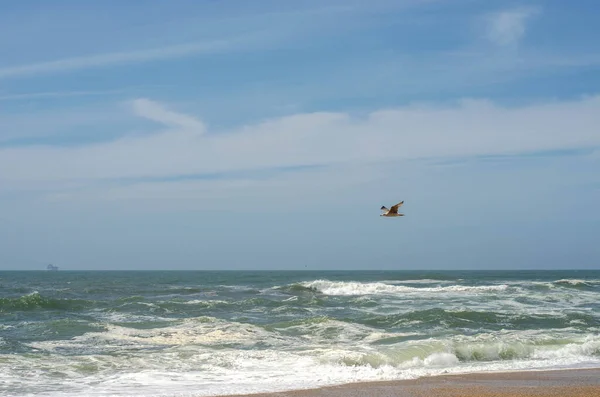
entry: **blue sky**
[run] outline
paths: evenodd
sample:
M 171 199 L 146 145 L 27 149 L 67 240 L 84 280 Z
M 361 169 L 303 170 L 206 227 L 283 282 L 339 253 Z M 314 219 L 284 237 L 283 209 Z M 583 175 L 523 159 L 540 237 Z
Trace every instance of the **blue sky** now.
M 0 1 L 0 183 L 0 269 L 43 269 L 48 262 L 66 269 L 326 269 L 600 268 L 600 30 L 596 23 L 600 5 L 597 1 L 358 0 L 156 1 Z M 379 218 L 379 207 L 405 199 L 405 218 Z

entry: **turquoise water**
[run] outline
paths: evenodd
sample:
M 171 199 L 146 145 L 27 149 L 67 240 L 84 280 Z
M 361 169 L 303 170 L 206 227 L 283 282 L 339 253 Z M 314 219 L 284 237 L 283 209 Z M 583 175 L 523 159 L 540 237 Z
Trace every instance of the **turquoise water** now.
M 10 396 L 200 396 L 294 389 L 360 381 L 403 379 L 447 373 L 600 366 L 600 271 L 474 271 L 272 272 L 207 272 L 159 271 L 137 272 L 57 272 L 0 272 L 0 394 Z

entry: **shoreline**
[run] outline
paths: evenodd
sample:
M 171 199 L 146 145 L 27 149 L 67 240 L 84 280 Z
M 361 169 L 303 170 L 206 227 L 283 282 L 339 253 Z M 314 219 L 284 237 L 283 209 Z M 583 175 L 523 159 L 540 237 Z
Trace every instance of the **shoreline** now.
M 446 374 L 407 380 L 359 382 L 308 389 L 260 393 L 222 395 L 218 397 L 535 397 L 587 397 L 600 396 L 600 368 L 567 368 L 563 369 L 515 371 L 505 372 L 490 372 L 455 374 Z

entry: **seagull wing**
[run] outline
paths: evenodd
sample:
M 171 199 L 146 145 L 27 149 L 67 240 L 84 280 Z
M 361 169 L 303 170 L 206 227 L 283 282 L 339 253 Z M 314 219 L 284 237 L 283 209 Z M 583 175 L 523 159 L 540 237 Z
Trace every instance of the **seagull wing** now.
M 401 203 L 395 204 L 395 205 L 391 207 L 390 212 L 391 213 L 396 213 L 398 212 L 398 208 L 403 205 L 404 201 L 399 202 Z

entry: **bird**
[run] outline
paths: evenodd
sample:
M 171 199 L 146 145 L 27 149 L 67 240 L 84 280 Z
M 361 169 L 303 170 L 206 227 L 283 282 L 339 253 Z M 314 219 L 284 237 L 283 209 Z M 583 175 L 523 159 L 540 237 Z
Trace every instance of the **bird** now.
M 389 217 L 393 217 L 404 216 L 404 214 L 398 212 L 399 207 L 403 205 L 404 201 L 402 201 L 399 203 L 394 205 L 389 209 L 384 206 L 380 207 L 383 212 L 380 216 Z

